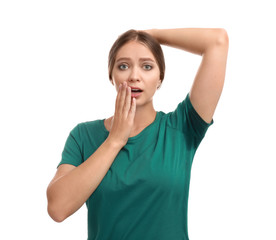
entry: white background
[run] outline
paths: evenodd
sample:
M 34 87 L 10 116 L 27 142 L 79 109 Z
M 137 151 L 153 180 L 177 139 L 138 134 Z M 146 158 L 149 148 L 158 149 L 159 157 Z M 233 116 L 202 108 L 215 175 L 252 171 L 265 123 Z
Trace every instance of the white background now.
M 275 6 L 273 1 L 225 1 L 219 0 L 167 1 L 69 1 L 51 0 L 45 1 L 31 0 L 21 1 L 3 0 L 0 4 L 0 104 L 1 108 L 0 143 L 1 164 L 0 185 L 1 196 L 0 212 L 1 224 L 0 239 L 87 239 L 86 206 L 82 207 L 78 212 L 62 223 L 55 223 L 47 214 L 46 189 L 56 170 L 65 141 L 71 129 L 79 122 L 105 118 L 111 116 L 114 110 L 115 90 L 108 80 L 107 59 L 109 49 L 119 34 L 131 28 L 138 29 L 192 27 L 221 27 L 227 30 L 230 42 L 226 81 L 223 93 L 214 117 L 215 124 L 211 126 L 196 155 L 192 171 L 189 205 L 189 234 L 191 240 L 248 240 L 276 240 L 276 144 L 275 83 L 276 79 L 275 68 L 276 41 L 275 28 Z M 155 98 L 155 109 L 167 112 L 173 110 L 189 91 L 201 59 L 197 56 L 163 46 L 167 68 L 164 83 Z

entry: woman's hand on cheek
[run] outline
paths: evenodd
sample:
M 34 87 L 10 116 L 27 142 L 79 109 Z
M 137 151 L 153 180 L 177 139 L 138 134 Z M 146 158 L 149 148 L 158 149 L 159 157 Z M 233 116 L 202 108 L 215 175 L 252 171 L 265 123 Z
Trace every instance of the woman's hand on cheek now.
M 118 144 L 122 147 L 126 144 L 130 135 L 134 121 L 135 114 L 136 108 L 136 100 L 135 98 L 131 99 L 131 91 L 130 87 L 127 86 L 126 82 L 125 82 L 119 86 L 118 94 L 117 95 L 115 107 L 115 111 L 110 132 L 108 138 L 116 144 Z

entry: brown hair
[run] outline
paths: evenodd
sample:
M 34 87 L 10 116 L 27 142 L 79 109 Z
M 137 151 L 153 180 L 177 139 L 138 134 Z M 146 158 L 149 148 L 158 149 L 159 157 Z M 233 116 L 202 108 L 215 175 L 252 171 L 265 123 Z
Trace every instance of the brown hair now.
M 131 41 L 136 41 L 141 43 L 148 47 L 154 56 L 160 71 L 160 78 L 161 82 L 163 81 L 165 72 L 165 62 L 163 52 L 161 47 L 157 40 L 154 39 L 151 35 L 147 33 L 142 31 L 132 30 L 128 30 L 128 31 L 119 36 L 117 40 L 114 43 L 110 50 L 108 60 L 108 64 L 109 78 L 111 82 L 112 80 L 112 73 L 115 62 L 116 56 L 121 47 L 127 43 Z

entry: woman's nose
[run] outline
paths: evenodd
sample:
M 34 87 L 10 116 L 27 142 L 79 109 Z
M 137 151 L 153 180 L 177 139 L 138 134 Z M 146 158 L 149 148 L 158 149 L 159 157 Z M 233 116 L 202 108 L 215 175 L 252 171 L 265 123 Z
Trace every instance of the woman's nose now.
M 139 70 L 137 67 L 134 67 L 131 71 L 129 78 L 129 81 L 140 81 Z

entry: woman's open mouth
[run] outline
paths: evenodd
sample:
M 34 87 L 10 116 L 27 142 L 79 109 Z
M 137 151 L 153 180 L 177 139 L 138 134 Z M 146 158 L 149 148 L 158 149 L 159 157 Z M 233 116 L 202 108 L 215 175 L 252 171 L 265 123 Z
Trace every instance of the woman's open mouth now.
M 143 91 L 141 89 L 137 88 L 132 88 L 131 86 L 131 97 L 137 98 L 141 95 Z

